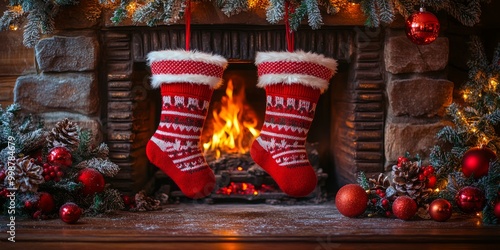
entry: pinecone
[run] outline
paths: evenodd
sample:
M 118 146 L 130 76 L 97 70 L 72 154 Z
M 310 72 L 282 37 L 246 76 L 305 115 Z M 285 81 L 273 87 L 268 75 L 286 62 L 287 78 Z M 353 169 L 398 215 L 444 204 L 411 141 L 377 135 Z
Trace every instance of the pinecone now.
M 47 138 L 49 149 L 56 147 L 66 147 L 69 151 L 74 151 L 78 148 L 80 141 L 78 133 L 79 129 L 78 124 L 71 122 L 67 117 L 62 121 L 58 122 L 49 134 Z
M 43 173 L 43 168 L 35 163 L 34 159 L 27 157 L 17 159 L 16 164 L 14 171 L 14 184 L 17 189 L 22 192 L 36 192 L 38 188 L 38 185 L 44 182 Z
M 380 173 L 377 177 L 376 179 L 372 178 L 369 178 L 370 189 L 373 190 L 377 190 L 379 189 L 385 192 L 386 189 L 391 185 L 388 177 L 382 173 Z
M 405 161 L 400 164 L 400 168 L 397 164 L 392 167 L 393 181 L 393 185 L 397 192 L 397 195 L 400 196 L 406 195 L 418 201 L 428 196 L 431 190 L 425 188 L 426 178 L 419 178 L 419 176 L 423 171 L 418 162 L 416 161 Z

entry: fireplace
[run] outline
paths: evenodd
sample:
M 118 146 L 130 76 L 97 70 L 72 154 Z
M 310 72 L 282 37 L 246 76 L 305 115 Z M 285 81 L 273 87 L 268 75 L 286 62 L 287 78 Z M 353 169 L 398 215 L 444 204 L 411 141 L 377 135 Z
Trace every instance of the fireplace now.
M 372 31 L 357 27 L 325 26 L 319 30 L 301 29 L 296 34 L 296 49 L 320 53 L 339 60 L 339 70 L 331 81 L 330 88 L 321 96 L 317 106 L 316 115 L 309 134 L 308 142 L 315 142 L 313 151 L 317 154 L 320 183 L 325 185 L 328 190 L 333 190 L 337 183 L 353 182 L 356 172 L 377 173 L 383 171 L 384 158 L 383 153 L 385 107 L 383 76 L 379 65 L 382 58 L 382 42 L 380 30 Z M 103 98 L 106 105 L 101 115 L 110 151 L 111 160 L 121 166 L 121 172 L 112 180 L 113 185 L 125 192 L 133 192 L 145 187 L 153 188 L 165 181 L 165 176 L 150 165 L 145 154 L 145 145 L 155 130 L 159 119 L 160 96 L 157 90 L 151 90 L 149 86 L 150 73 L 145 58 L 149 51 L 184 48 L 184 26 L 170 26 L 166 28 L 133 28 L 127 27 L 109 28 L 101 32 L 103 70 L 101 77 L 100 91 L 107 94 Z M 193 25 L 191 33 L 191 49 L 223 55 L 230 63 L 224 75 L 226 84 L 214 93 L 212 105 L 224 95 L 226 87 L 229 81 L 237 82 L 243 86 L 248 104 L 260 118 L 259 129 L 262 124 L 265 107 L 265 91 L 255 87 L 257 76 L 253 60 L 257 51 L 283 51 L 285 47 L 285 35 L 281 26 L 236 25 Z M 231 178 L 236 179 L 243 176 L 236 171 L 231 175 L 226 171 L 218 178 L 227 178 L 221 182 L 231 186 Z M 259 187 L 268 182 L 267 178 L 253 176 Z M 240 188 L 236 182 L 234 188 Z M 206 156 L 209 162 L 211 156 Z

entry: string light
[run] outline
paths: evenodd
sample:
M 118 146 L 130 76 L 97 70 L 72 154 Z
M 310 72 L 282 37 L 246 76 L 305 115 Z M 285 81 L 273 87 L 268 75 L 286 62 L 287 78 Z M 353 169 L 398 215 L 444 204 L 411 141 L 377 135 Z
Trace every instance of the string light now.
M 22 6 L 20 5 L 15 5 L 11 7 L 11 11 L 15 12 L 17 14 L 22 14 L 23 12 Z
M 20 28 L 16 25 L 15 24 L 11 24 L 10 26 L 9 24 L 9 30 L 16 31 Z
M 129 16 L 132 16 L 135 12 L 137 8 L 137 2 L 133 1 L 134 2 L 130 2 L 126 7 L 127 12 Z
M 490 78 L 489 85 L 490 83 L 490 87 L 493 91 L 497 91 L 496 90 L 498 84 L 498 80 L 495 78 Z

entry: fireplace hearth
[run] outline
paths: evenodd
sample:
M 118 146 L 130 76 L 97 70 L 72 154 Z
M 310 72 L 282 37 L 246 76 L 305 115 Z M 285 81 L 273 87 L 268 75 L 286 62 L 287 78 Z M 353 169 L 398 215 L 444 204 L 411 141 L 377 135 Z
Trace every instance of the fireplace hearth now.
M 332 27 L 326 26 L 319 30 L 300 29 L 295 35 L 297 50 L 312 51 L 337 59 L 339 63 L 339 71 L 332 80 L 329 90 L 320 98 L 308 141 L 318 143 L 319 169 L 323 170 L 320 180 L 330 176 L 329 180 L 325 182 L 328 189 L 333 189 L 337 181 L 341 183 L 353 181 L 358 170 L 373 173 L 382 172 L 384 163 L 383 150 L 384 99 L 383 94 L 383 77 L 379 67 L 382 44 L 380 32 L 369 33 L 356 27 Z M 145 153 L 145 145 L 157 127 L 159 114 L 159 94 L 149 88 L 150 73 L 145 60 L 147 54 L 151 51 L 183 48 L 184 40 L 184 26 L 171 26 L 167 28 L 140 28 L 120 27 L 103 30 L 101 34 L 104 54 L 102 62 L 105 70 L 102 77 L 107 84 L 100 85 L 105 94 L 106 108 L 102 113 L 112 160 L 121 166 L 122 171 L 112 180 L 115 186 L 125 192 L 134 192 L 146 186 L 150 188 L 157 187 L 154 176 L 155 168 L 150 166 Z M 218 54 L 228 58 L 230 65 L 225 75 L 226 83 L 229 75 L 247 74 L 250 79 L 245 85 L 247 98 L 255 108 L 263 116 L 265 108 L 265 92 L 255 87 L 256 81 L 256 72 L 252 62 L 257 51 L 284 51 L 285 36 L 281 26 L 231 25 L 192 25 L 191 49 Z M 222 94 L 215 91 L 213 101 Z M 219 178 L 227 178 L 227 173 Z M 267 178 L 256 178 L 263 181 Z

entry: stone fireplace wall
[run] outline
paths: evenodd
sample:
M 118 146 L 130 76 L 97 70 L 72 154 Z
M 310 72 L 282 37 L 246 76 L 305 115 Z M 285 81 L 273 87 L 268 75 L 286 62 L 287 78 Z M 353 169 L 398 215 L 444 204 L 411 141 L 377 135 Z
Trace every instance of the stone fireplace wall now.
M 413 155 L 418 154 L 425 159 L 429 156 L 430 148 L 436 144 L 436 133 L 447 124 L 443 118 L 447 107 L 452 103 L 454 84 L 447 80 L 447 74 L 446 69 L 448 64 L 449 50 L 448 38 L 440 37 L 430 45 L 417 46 L 408 40 L 402 29 L 395 28 L 387 30 L 385 39 L 384 60 L 386 74 L 387 114 L 385 122 L 385 156 L 387 170 L 390 170 L 390 164 L 396 162 L 398 157 L 408 152 Z
M 335 172 L 330 178 L 341 184 L 355 181 L 357 171 L 363 171 L 369 174 L 381 172 L 405 152 L 418 153 L 425 156 L 431 146 L 435 144 L 435 134 L 444 125 L 443 118 L 445 107 L 452 102 L 453 84 L 445 78 L 448 61 L 448 40 L 444 36 L 428 46 L 416 46 L 405 37 L 400 24 L 389 28 L 372 30 L 364 27 L 362 16 L 341 16 L 325 18 L 325 25 L 322 30 L 313 31 L 306 27 L 296 34 L 296 48 L 317 52 L 338 59 L 347 72 L 342 85 L 331 86 L 331 113 L 332 117 L 329 148 Z M 21 50 L 28 59 L 31 55 L 36 66 L 34 70 L 3 78 L 11 81 L 10 88 L 15 84 L 13 101 L 20 103 L 27 112 L 37 113 L 44 117 L 48 126 L 65 117 L 77 121 L 81 127 L 92 130 L 96 136 L 94 142 L 105 141 L 111 148 L 110 158 L 123 169 L 111 183 L 124 192 L 138 191 L 148 182 L 152 174 L 143 148 L 155 127 L 140 125 L 155 118 L 156 108 L 147 102 L 147 98 L 159 98 L 147 87 L 149 79 L 140 77 L 148 74 L 144 58 L 151 50 L 184 48 L 184 26 L 138 27 L 125 23 L 117 27 L 109 23 L 109 16 L 105 16 L 99 21 L 87 22 L 81 11 L 85 6 L 74 6 L 58 18 L 56 35 L 42 39 L 30 55 L 30 50 Z M 193 11 L 204 14 L 193 15 L 192 48 L 223 55 L 231 61 L 252 61 L 257 51 L 284 49 L 284 34 L 282 26 L 267 25 L 261 13 L 244 13 L 234 18 L 227 18 L 212 7 L 196 6 Z

